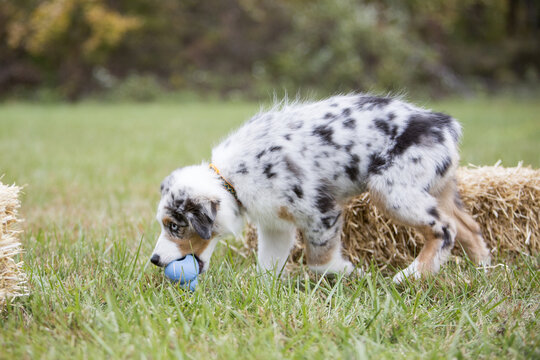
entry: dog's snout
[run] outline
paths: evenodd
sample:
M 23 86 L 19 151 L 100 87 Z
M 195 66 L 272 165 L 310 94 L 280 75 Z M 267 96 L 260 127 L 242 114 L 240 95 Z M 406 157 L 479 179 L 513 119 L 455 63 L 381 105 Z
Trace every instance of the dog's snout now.
M 159 266 L 160 266 L 160 256 L 157 254 L 153 254 L 153 255 L 150 260 L 154 265 Z

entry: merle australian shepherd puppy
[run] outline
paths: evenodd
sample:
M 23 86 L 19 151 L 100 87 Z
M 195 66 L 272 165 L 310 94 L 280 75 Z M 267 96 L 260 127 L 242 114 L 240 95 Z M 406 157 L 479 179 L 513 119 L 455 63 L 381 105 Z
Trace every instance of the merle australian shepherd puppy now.
M 246 218 L 258 227 L 258 261 L 260 270 L 272 273 L 281 271 L 293 246 L 297 228 L 304 234 L 307 265 L 317 273 L 352 273 L 355 267 L 342 254 L 341 237 L 343 205 L 352 197 L 368 190 L 376 205 L 396 222 L 414 227 L 425 237 L 425 245 L 413 262 L 393 278 L 397 282 L 436 273 L 448 257 L 456 242 L 464 249 L 471 260 L 479 264 L 489 264 L 490 256 L 477 223 L 463 210 L 456 187 L 455 172 L 458 162 L 458 147 L 461 131 L 459 123 L 450 116 L 420 108 L 395 98 L 355 94 L 334 97 L 318 102 L 286 105 L 256 115 L 212 151 L 212 162 L 176 169 L 161 183 L 161 198 L 156 216 L 162 230 L 150 261 L 162 267 L 191 253 L 197 258 L 202 272 L 208 269 L 210 258 L 220 235 L 241 233 Z

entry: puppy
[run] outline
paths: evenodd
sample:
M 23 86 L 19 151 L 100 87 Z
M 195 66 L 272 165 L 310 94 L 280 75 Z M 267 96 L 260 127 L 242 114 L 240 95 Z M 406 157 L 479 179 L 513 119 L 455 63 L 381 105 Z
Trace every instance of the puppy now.
M 415 279 L 425 274 L 435 274 L 447 259 L 456 241 L 472 260 L 481 264 L 489 263 L 490 255 L 477 224 L 463 209 L 456 187 L 455 170 L 458 164 L 458 144 L 462 129 L 456 120 L 444 114 L 421 109 L 396 98 L 354 94 L 334 97 L 318 102 L 287 105 L 256 115 L 212 151 L 212 164 L 205 163 L 175 170 L 161 183 L 161 198 L 156 216 L 162 230 L 150 261 L 160 267 L 189 254 L 196 255 L 202 272 L 208 269 L 210 258 L 220 235 L 241 233 L 246 217 L 258 227 L 258 262 L 261 270 L 277 273 L 282 269 L 294 244 L 296 229 L 302 230 L 305 240 L 307 266 L 317 273 L 351 273 L 355 268 L 342 254 L 341 236 L 343 207 L 351 197 L 368 190 L 375 204 L 396 222 L 417 228 L 425 239 L 425 245 L 413 262 L 393 278 L 400 283 L 407 277 Z

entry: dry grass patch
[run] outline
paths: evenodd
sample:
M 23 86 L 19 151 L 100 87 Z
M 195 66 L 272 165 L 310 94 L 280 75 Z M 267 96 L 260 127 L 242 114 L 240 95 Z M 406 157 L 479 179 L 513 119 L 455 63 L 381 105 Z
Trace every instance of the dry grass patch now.
M 25 275 L 22 271 L 22 262 L 16 262 L 15 256 L 23 251 L 17 236 L 20 231 L 16 226 L 19 221 L 17 217 L 18 208 L 20 207 L 20 202 L 18 198 L 20 188 L 14 185 L 10 186 L 5 185 L 0 182 L 0 309 L 4 305 L 6 300 L 9 298 L 20 296 L 26 293 L 25 283 L 26 279 Z

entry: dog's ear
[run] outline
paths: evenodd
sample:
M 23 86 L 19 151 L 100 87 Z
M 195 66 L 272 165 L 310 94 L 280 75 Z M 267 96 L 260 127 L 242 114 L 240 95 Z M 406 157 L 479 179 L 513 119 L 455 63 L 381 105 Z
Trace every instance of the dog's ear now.
M 160 192 L 162 196 L 169 192 L 171 183 L 171 176 L 169 175 L 163 180 L 160 186 Z
M 213 228 L 219 205 L 219 200 L 203 200 L 196 203 L 192 202 L 186 206 L 185 211 L 186 218 L 187 218 L 193 228 L 202 239 L 209 240 L 212 236 Z

